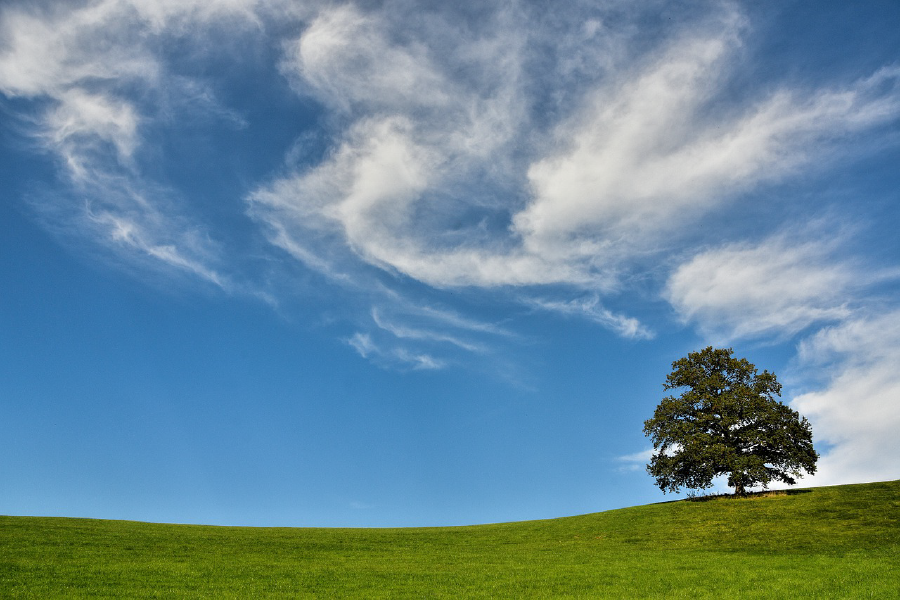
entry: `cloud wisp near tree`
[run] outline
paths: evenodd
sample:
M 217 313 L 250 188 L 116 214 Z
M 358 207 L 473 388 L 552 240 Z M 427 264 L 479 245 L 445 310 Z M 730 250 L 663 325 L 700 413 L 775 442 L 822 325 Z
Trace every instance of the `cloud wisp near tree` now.
M 774 374 L 765 370 L 760 374 L 751 362 L 733 357 L 733 350 L 708 347 L 674 362 L 664 385 L 665 390 L 684 390 L 680 395 L 664 397 L 651 418 L 644 422 L 644 433 L 653 440 L 654 452 L 647 469 L 663 492 L 678 492 L 680 488 L 705 489 L 712 486 L 714 476 L 727 475 L 729 484 L 739 496 L 755 485 L 766 487 L 774 480 L 793 485 L 803 471 L 814 475 L 818 456 L 813 447 L 811 427 L 807 419 L 778 400 L 781 388 Z

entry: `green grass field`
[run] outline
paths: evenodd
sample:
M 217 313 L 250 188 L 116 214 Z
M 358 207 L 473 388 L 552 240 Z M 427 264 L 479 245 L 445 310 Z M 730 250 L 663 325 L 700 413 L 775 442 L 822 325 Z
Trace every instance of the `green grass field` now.
M 453 528 L 363 529 L 237 528 L 58 518 L 0 517 L 0 597 L 25 598 L 85 597 L 190 598 L 587 598 L 610 597 L 690 598 L 701 597 L 778 598 L 900 598 L 900 481 L 820 488 L 764 497 L 671 502 L 551 520 Z

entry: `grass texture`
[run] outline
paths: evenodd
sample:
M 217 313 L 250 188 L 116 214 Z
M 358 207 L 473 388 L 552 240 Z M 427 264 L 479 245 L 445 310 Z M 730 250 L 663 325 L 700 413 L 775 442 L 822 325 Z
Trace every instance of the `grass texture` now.
M 0 517 L 0 598 L 666 598 L 900 598 L 900 481 L 882 483 L 818 488 L 740 499 L 723 497 L 649 505 L 561 519 L 466 527 L 378 529 L 213 527 L 62 518 Z

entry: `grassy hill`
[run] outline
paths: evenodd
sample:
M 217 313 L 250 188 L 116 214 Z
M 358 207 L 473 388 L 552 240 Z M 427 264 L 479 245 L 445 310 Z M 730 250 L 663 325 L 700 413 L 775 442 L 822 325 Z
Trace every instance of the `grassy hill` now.
M 25 598 L 83 597 L 336 598 L 568 598 L 627 597 L 684 598 L 728 596 L 746 598 L 824 597 L 831 598 L 900 598 L 900 481 L 884 483 L 817 488 L 764 497 L 671 502 L 552 520 L 453 528 L 357 529 L 237 528 L 58 518 L 0 517 L 0 597 Z

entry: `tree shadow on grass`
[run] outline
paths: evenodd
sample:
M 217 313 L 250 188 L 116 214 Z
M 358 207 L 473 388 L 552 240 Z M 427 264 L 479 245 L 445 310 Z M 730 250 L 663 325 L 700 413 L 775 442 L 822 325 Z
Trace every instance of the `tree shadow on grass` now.
M 690 496 L 684 500 L 691 502 L 703 502 L 722 499 L 727 500 L 737 500 L 754 499 L 778 496 L 787 496 L 811 493 L 812 489 L 788 489 L 786 490 L 764 490 L 738 495 L 732 493 L 700 495 Z

